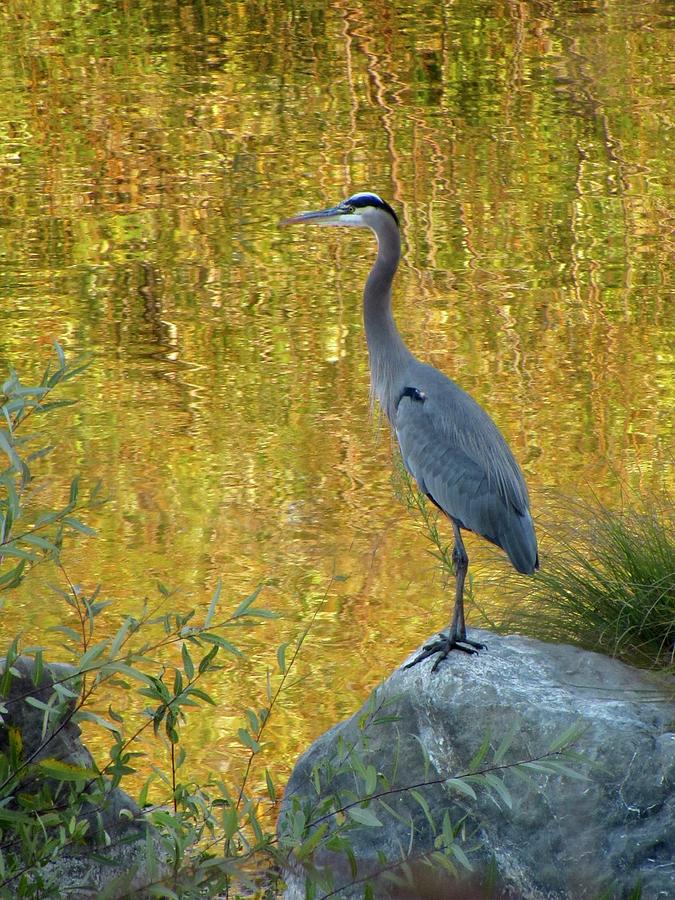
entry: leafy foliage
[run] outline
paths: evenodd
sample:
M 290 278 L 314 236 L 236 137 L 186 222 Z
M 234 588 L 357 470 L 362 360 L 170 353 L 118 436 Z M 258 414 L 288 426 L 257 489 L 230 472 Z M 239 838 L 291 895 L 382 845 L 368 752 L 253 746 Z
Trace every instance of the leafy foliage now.
M 617 513 L 599 504 L 568 504 L 564 507 L 566 519 L 574 524 L 567 534 L 555 535 L 553 550 L 547 553 L 540 572 L 536 573 L 524 602 L 515 602 L 497 625 L 502 629 L 518 629 L 543 639 L 570 643 L 618 657 L 630 663 L 650 667 L 673 668 L 675 648 L 675 519 L 670 505 L 638 497 L 632 508 Z
M 581 733 L 577 726 L 556 737 L 540 755 L 526 759 L 508 758 L 517 728 L 494 740 L 488 734 L 464 772 L 440 772 L 431 766 L 423 746 L 413 747 L 399 731 L 397 716 L 393 713 L 394 697 L 384 702 L 376 689 L 369 700 L 355 730 L 343 730 L 337 738 L 333 755 L 323 756 L 313 769 L 307 787 L 292 794 L 282 810 L 279 829 L 282 847 L 305 869 L 305 888 L 308 896 L 338 896 L 348 887 L 362 884 L 365 896 L 383 884 L 397 885 L 414 895 L 418 880 L 433 876 L 441 894 L 449 882 L 473 871 L 472 854 L 480 845 L 476 826 L 470 814 L 480 794 L 489 796 L 495 805 L 510 811 L 514 801 L 505 776 L 509 775 L 531 783 L 554 776 L 586 779 L 578 770 L 579 758 L 569 751 Z M 357 859 L 354 847 L 363 842 L 362 830 L 381 829 L 385 835 L 396 834 L 394 845 L 382 837 L 386 850 L 377 861 Z M 425 778 L 414 784 L 402 782 L 396 755 L 388 771 L 383 771 L 383 746 L 397 746 L 405 759 L 404 771 L 422 768 Z M 443 813 L 439 817 L 439 790 L 444 795 Z M 416 753 L 422 763 L 412 761 Z
M 24 429 L 27 420 L 68 404 L 51 396 L 53 389 L 86 370 L 86 361 L 68 362 L 57 344 L 58 367 L 46 370 L 38 387 L 24 387 L 13 371 L 3 386 L 3 427 L 0 443 L 8 462 L 0 478 L 1 590 L 9 592 L 43 562 L 54 562 L 63 580 L 54 593 L 79 626 L 57 625 L 68 666 L 48 664 L 41 647 L 24 647 L 17 636 L 8 645 L 0 678 L 0 821 L 0 897 L 44 897 L 63 893 L 55 861 L 74 851 L 101 860 L 121 843 L 140 841 L 146 894 L 161 897 L 241 896 L 240 891 L 277 896 L 278 867 L 291 857 L 306 869 L 307 897 L 328 896 L 336 890 L 334 872 L 316 859 L 327 851 L 346 860 L 352 884 L 363 884 L 365 896 L 372 896 L 371 875 L 360 874 L 352 840 L 356 829 L 383 829 L 389 820 L 403 820 L 412 840 L 396 859 L 381 859 L 376 875 L 394 884 L 413 884 L 415 864 L 454 875 L 471 867 L 472 833 L 463 819 L 435 821 L 427 792 L 438 785 L 464 804 L 476 801 L 477 791 L 487 791 L 497 803 L 510 808 L 512 798 L 503 777 L 506 770 L 575 776 L 563 753 L 575 736 L 567 733 L 540 758 L 505 763 L 512 734 L 494 743 L 487 736 L 467 771 L 432 777 L 430 763 L 421 744 L 415 750 L 424 755 L 424 782 L 401 786 L 396 761 L 389 772 L 380 771 L 375 737 L 383 728 L 397 742 L 396 719 L 374 693 L 359 722 L 356 741 L 338 741 L 336 755 L 312 771 L 312 796 L 286 802 L 278 836 L 270 827 L 269 811 L 279 810 L 280 793 L 268 768 L 264 768 L 264 791 L 250 788 L 254 767 L 267 750 L 267 726 L 290 680 L 297 658 L 327 598 L 335 575 L 300 636 L 276 648 L 276 671 L 266 671 L 262 699 L 245 709 L 238 737 L 249 757 L 238 783 L 214 777 L 198 785 L 189 776 L 183 730 L 193 714 L 216 704 L 208 689 L 208 675 L 229 673 L 242 654 L 237 644 L 238 631 L 277 615 L 259 604 L 258 588 L 227 612 L 218 582 L 201 618 L 195 608 L 183 613 L 171 608 L 174 593 L 161 583 L 154 606 L 146 599 L 137 614 L 124 616 L 111 634 L 109 622 L 114 609 L 99 585 L 89 590 L 71 582 L 62 552 L 65 537 L 95 532 L 78 516 L 102 503 L 98 484 L 83 501 L 78 477 L 73 478 L 65 505 L 37 512 L 30 498 L 38 480 L 30 465 L 55 449 Z M 141 738 L 149 732 L 166 747 L 167 765 L 153 767 L 138 795 L 138 804 L 119 791 L 130 832 L 122 837 L 106 817 L 116 792 L 147 767 Z M 108 759 L 67 761 L 58 755 L 58 736 L 82 722 L 98 729 L 108 739 Z M 13 716 L 24 706 L 40 715 L 41 727 L 36 746 L 27 746 Z M 418 859 L 411 849 L 421 822 L 433 835 L 433 851 Z M 119 875 L 103 891 L 134 896 L 130 876 Z M 431 536 L 438 558 L 446 565 L 449 556 L 435 530 Z M 33 678 L 28 690 L 15 687 L 28 668 Z M 393 799 L 407 797 L 402 809 Z
M 100 483 L 95 484 L 83 499 L 78 476 L 72 479 L 66 504 L 55 509 L 47 508 L 34 513 L 34 481 L 32 466 L 52 452 L 55 447 L 42 441 L 40 432 L 26 432 L 26 425 L 74 402 L 66 398 L 53 399 L 52 394 L 59 387 L 82 374 L 90 363 L 86 356 L 67 363 L 62 347 L 56 342 L 57 364 L 47 366 L 38 385 L 31 386 L 22 384 L 16 372 L 11 369 L 1 388 L 0 450 L 5 458 L 6 465 L 0 472 L 0 592 L 17 587 L 32 566 L 47 560 L 58 560 L 65 534 L 77 532 L 89 535 L 94 533 L 79 517 L 82 511 L 95 508 L 101 504 Z M 32 517 L 27 519 L 26 508 L 30 506 Z
M 254 604 L 261 590 L 257 589 L 220 620 L 221 584 L 216 585 L 203 622 L 197 623 L 194 610 L 184 613 L 163 610 L 174 595 L 163 585 L 158 585 L 159 602 L 153 607 L 146 600 L 138 614 L 124 616 L 116 631 L 99 638 L 99 618 L 112 602 L 102 598 L 100 585 L 89 592 L 71 582 L 61 553 L 65 537 L 75 533 L 93 535 L 93 530 L 76 516 L 101 504 L 99 484 L 83 500 L 78 476 L 72 479 L 67 502 L 59 508 L 35 511 L 32 495 L 39 483 L 31 466 L 56 448 L 41 442 L 41 432 L 25 434 L 26 421 L 70 404 L 69 400 L 51 398 L 53 390 L 85 371 L 87 360 L 67 361 L 61 347 L 56 344 L 57 366 L 46 370 L 38 386 L 26 387 L 13 370 L 3 385 L 1 445 L 8 462 L 0 477 L 0 590 L 11 591 L 39 564 L 50 561 L 56 564 L 65 584 L 52 586 L 59 600 L 75 614 L 80 627 L 56 626 L 63 639 L 63 653 L 73 663 L 65 674 L 46 665 L 42 648 L 23 647 L 16 637 L 6 650 L 0 681 L 0 723 L 12 720 L 13 708 L 25 703 L 43 716 L 39 746 L 26 753 L 20 728 L 8 726 L 6 747 L 0 743 L 0 896 L 46 896 L 59 890 L 47 865 L 74 847 L 107 848 L 113 842 L 100 817 L 110 804 L 111 793 L 145 765 L 139 739 L 149 728 L 166 742 L 169 758 L 168 773 L 155 767 L 141 791 L 142 822 L 153 826 L 159 843 L 148 840 L 146 862 L 157 883 L 147 887 L 159 896 L 202 894 L 206 884 L 213 893 L 229 886 L 233 870 L 239 880 L 252 881 L 238 861 L 261 854 L 272 838 L 258 820 L 259 798 L 248 797 L 246 783 L 253 757 L 262 750 L 262 734 L 275 698 L 267 680 L 268 705 L 247 712 L 247 726 L 239 735 L 252 754 L 243 781 L 236 789 L 217 781 L 204 788 L 182 779 L 186 756 L 180 734 L 190 711 L 216 703 L 202 685 L 206 675 L 223 668 L 224 662 L 240 656 L 234 631 L 277 614 Z M 109 735 L 109 759 L 98 767 L 71 764 L 51 755 L 56 739 L 64 729 L 84 721 Z M 26 658 L 31 656 L 34 688 L 18 695 L 11 688 Z M 268 774 L 269 802 L 276 802 L 276 790 Z M 113 698 L 126 695 L 128 702 L 119 710 Z M 227 854 L 214 854 L 212 848 L 227 843 Z M 128 725 L 133 712 L 141 717 L 140 724 Z M 160 794 L 159 805 L 149 803 L 151 793 Z M 46 694 L 41 685 L 47 674 L 50 687 Z

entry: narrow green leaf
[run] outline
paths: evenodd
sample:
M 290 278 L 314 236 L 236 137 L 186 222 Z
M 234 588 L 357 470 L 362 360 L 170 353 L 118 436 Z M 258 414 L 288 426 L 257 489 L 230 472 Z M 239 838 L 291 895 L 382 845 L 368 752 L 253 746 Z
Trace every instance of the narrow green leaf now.
M 296 843 L 300 842 L 305 829 L 306 821 L 305 815 L 301 809 L 294 809 L 291 813 L 291 830 L 293 838 Z
M 452 778 L 445 782 L 448 787 L 455 790 L 460 793 L 463 794 L 473 800 L 477 800 L 475 792 L 471 786 L 464 780 L 460 778 Z
M 123 723 L 124 719 L 122 715 L 118 713 L 113 709 L 112 705 L 109 705 L 108 714 L 112 720 L 119 723 Z
M 79 668 L 81 671 L 91 667 L 94 662 L 102 655 L 107 648 L 108 642 L 106 641 L 102 641 L 87 650 L 83 656 L 79 659 Z
M 60 367 L 64 370 L 66 367 L 66 360 L 64 352 L 61 346 L 58 341 L 54 340 L 54 348 L 56 352 Z
M 310 856 L 318 845 L 328 830 L 328 823 L 324 822 L 313 829 L 311 835 L 295 849 L 295 854 L 298 860 L 302 861 Z
M 572 724 L 553 740 L 548 749 L 548 753 L 552 753 L 558 751 L 576 742 L 586 729 L 586 727 L 582 722 L 578 721 Z
M 42 527 L 52 523 L 60 519 L 63 515 L 63 511 L 50 511 L 39 516 L 34 523 L 34 528 Z
M 251 594 L 243 600 L 231 615 L 231 618 L 234 619 L 244 615 L 249 608 L 258 597 L 262 589 L 262 584 Z
M 382 823 L 370 810 L 364 807 L 357 806 L 355 807 L 350 807 L 347 811 L 348 816 L 358 823 L 370 827 L 381 827 Z
M 455 842 L 449 848 L 450 852 L 467 871 L 473 871 L 473 867 L 462 848 Z
M 225 807 L 223 811 L 222 818 L 223 829 L 226 839 L 231 839 L 236 834 L 239 829 L 239 818 L 237 809 L 233 805 Z
M 418 790 L 412 789 L 410 792 L 411 795 L 421 807 L 429 824 L 433 835 L 437 834 L 437 829 L 430 810 L 429 805 L 425 798 Z
M 38 459 L 40 459 L 46 456 L 54 449 L 54 445 L 49 445 L 44 447 L 29 454 L 26 458 L 26 462 L 32 462 Z
M 119 732 L 119 728 L 103 717 L 88 710 L 81 709 L 74 713 L 72 718 L 74 722 L 84 721 L 88 721 L 98 725 L 108 731 L 115 732 Z M 121 717 L 118 717 L 118 721 L 121 721 Z
M 149 897 L 161 898 L 161 900 L 180 900 L 179 894 L 164 885 L 157 885 L 153 884 L 145 889 Z
M 75 530 L 89 536 L 95 536 L 97 531 L 74 517 L 68 515 L 63 517 L 63 523 Z
M 585 774 L 576 770 L 575 770 L 558 760 L 550 760 L 549 764 L 552 770 L 558 774 L 580 781 L 590 781 L 589 777 Z
M 210 633 L 206 633 L 201 635 L 200 634 L 200 639 L 206 643 L 210 643 L 236 656 L 240 657 L 244 656 L 243 652 L 236 647 L 235 645 L 216 634 Z
M 455 841 L 455 835 L 448 811 L 446 810 L 443 820 L 442 827 L 442 836 L 445 843 L 448 847 Z
M 55 758 L 48 758 L 40 761 L 37 766 L 43 774 L 57 779 L 60 781 L 75 781 L 88 780 L 97 778 L 99 774 L 97 770 L 71 764 Z
M 20 458 L 18 456 L 9 438 L 9 432 L 5 432 L 4 430 L 0 430 L 0 447 L 6 454 L 12 466 L 16 471 L 21 472 L 22 467 Z
M 23 398 L 21 399 L 11 400 L 3 405 L 2 410 L 5 416 L 5 419 L 8 425 L 9 432 L 12 433 L 15 427 L 20 424 L 21 416 L 17 416 L 13 422 L 11 415 L 12 414 L 19 411 L 23 412 L 26 408 L 32 408 L 36 405 L 35 401 L 27 401 Z
M 104 664 L 101 668 L 101 675 L 120 674 L 141 682 L 155 689 L 155 680 L 141 671 L 121 662 L 112 661 Z M 165 687 L 166 686 L 162 686 L 166 695 L 166 700 L 170 699 Z
M 457 875 L 457 869 L 449 858 L 443 853 L 439 851 L 436 851 L 431 854 L 430 859 L 439 866 L 450 873 L 455 879 Z
M 9 374 L 8 378 L 3 382 L 1 390 L 2 393 L 8 396 L 12 396 L 19 384 L 16 372 L 10 365 L 8 368 Z
M 90 367 L 91 362 L 87 362 L 83 364 L 70 369 L 63 374 L 61 380 L 65 382 L 71 380 L 79 375 Z
M 370 795 L 374 793 L 377 787 L 377 771 L 373 765 L 368 765 L 366 769 L 366 775 L 364 788 L 367 795 Z
M 469 771 L 474 771 L 479 768 L 486 756 L 490 745 L 490 733 L 488 732 L 485 736 L 480 746 L 469 763 Z
M 260 723 L 256 714 L 252 709 L 246 709 L 246 715 L 248 719 L 251 732 L 257 734 L 260 729 Z
M 242 728 L 238 730 L 238 735 L 241 742 L 255 753 L 259 752 L 261 748 L 259 743 L 254 739 L 246 729 Z
M 39 558 L 35 554 L 21 548 L 11 541 L 10 543 L 2 545 L 1 552 L 2 555 L 21 559 L 28 561 L 35 561 Z
M 201 676 L 203 674 L 209 670 L 219 650 L 219 646 L 215 643 L 207 654 L 199 661 L 198 671 Z
M 187 679 L 191 681 L 194 675 L 195 669 L 187 646 L 185 642 L 183 642 L 181 650 L 183 666 Z
M 237 617 L 249 617 L 274 620 L 280 618 L 280 614 L 272 610 L 269 610 L 265 608 L 251 607 L 244 612 L 239 614 Z
M 515 736 L 520 731 L 521 725 L 519 721 L 515 720 L 511 724 L 504 735 L 494 755 L 493 762 L 496 766 L 501 763 L 506 753 L 512 744 Z
M 33 814 L 25 814 L 16 810 L 8 809 L 0 807 L 0 823 L 5 822 L 10 826 L 15 826 L 20 824 L 25 825 L 30 825 L 34 826 L 35 819 Z
M 555 772 L 554 768 L 550 766 L 549 762 L 542 761 L 540 762 L 525 762 L 520 764 L 520 767 L 523 768 L 531 769 L 538 772 L 547 774 L 551 774 Z
M 249 813 L 249 819 L 248 824 L 252 830 L 256 841 L 261 845 L 265 840 L 262 829 L 253 809 L 251 809 Z
M 269 797 L 272 802 L 275 803 L 277 799 L 277 795 L 275 787 L 271 776 L 268 769 L 265 767 L 265 777 L 268 794 Z
M 126 618 L 122 625 L 115 635 L 109 651 L 109 657 L 114 658 L 116 657 L 129 632 L 131 625 L 131 618 Z
M 53 705 L 49 705 L 31 695 L 24 697 L 24 702 L 47 713 L 51 716 L 57 714 L 58 710 Z
M 0 577 L 0 590 L 9 590 L 15 588 L 21 583 L 26 563 L 26 560 L 21 560 L 17 565 L 9 570 Z
M 73 604 L 73 600 L 72 593 L 63 589 L 57 584 L 48 583 L 48 587 L 61 598 Z
M 77 644 L 79 644 L 81 639 L 81 634 L 74 629 L 68 626 L 50 626 L 47 630 L 64 634 L 67 637 L 72 641 Z
M 142 787 L 138 797 L 138 805 L 142 810 L 148 803 L 148 796 L 151 785 L 156 777 L 154 773 L 147 778 Z M 150 828 L 147 832 L 150 833 Z
M 188 688 L 186 693 L 190 696 L 194 696 L 203 701 L 211 705 L 216 705 L 216 701 L 208 694 L 204 691 L 198 688 L 194 687 Z
M 354 752 L 349 759 L 354 770 L 359 776 L 364 782 L 366 778 L 366 766 L 364 761 L 361 756 L 358 752 Z
M 286 670 L 285 655 L 286 650 L 289 645 L 288 642 L 280 644 L 277 650 L 277 660 L 279 668 L 281 674 L 285 674 Z
M 213 620 L 220 599 L 222 588 L 222 580 L 218 579 L 207 613 L 205 620 L 205 628 L 209 628 Z
M 43 413 L 51 411 L 58 408 L 75 405 L 78 401 L 71 399 L 61 399 L 39 404 L 38 411 Z
M 34 664 L 32 676 L 33 684 L 37 686 L 41 684 L 44 667 L 43 650 L 37 649 L 34 655 Z
M 484 774 L 485 781 L 499 796 L 507 807 L 511 810 L 513 803 L 511 795 L 501 779 L 493 773 L 488 772 Z
M 20 539 L 25 543 L 37 547 L 55 555 L 59 553 L 55 545 L 47 539 L 38 535 L 26 534 Z
M 44 386 L 37 386 L 33 387 L 27 386 L 18 386 L 14 392 L 14 396 L 21 398 L 25 398 L 34 397 L 38 398 L 43 396 L 48 392 L 48 388 Z

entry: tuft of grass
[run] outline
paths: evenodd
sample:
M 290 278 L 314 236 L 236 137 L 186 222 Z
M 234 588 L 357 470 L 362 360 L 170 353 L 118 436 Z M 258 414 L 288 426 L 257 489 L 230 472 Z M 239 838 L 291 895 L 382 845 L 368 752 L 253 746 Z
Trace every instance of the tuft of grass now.
M 639 497 L 637 506 L 621 512 L 612 511 L 600 504 L 571 504 L 569 520 L 578 522 L 569 536 L 557 537 L 553 548 L 542 561 L 542 568 L 531 581 L 531 589 L 525 600 L 511 609 L 507 621 L 500 622 L 499 627 L 519 630 L 548 641 L 568 642 L 617 657 L 631 664 L 651 668 L 672 668 L 675 657 L 675 520 L 672 505 Z

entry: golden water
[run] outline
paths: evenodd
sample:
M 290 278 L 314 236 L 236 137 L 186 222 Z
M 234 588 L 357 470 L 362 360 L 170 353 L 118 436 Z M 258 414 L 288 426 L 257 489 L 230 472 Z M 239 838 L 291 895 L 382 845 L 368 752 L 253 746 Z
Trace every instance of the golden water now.
M 415 521 L 393 496 L 391 439 L 370 420 L 360 293 L 375 247 L 368 233 L 277 228 L 278 219 L 302 209 L 332 204 L 355 190 L 374 189 L 400 211 L 405 247 L 394 300 L 400 328 L 415 351 L 459 381 L 495 417 L 525 469 L 546 554 L 546 531 L 556 529 L 556 495 L 597 496 L 616 504 L 625 488 L 662 489 L 667 481 L 672 393 L 672 208 L 668 205 L 671 164 L 667 3 L 622 0 L 576 4 L 506 0 L 383 3 L 370 0 L 102 4 L 93 0 L 5 0 L 0 21 L 0 358 L 27 375 L 42 368 L 54 337 L 71 353 L 93 351 L 94 366 L 70 391 L 82 402 L 52 421 L 60 450 L 39 469 L 56 495 L 76 471 L 104 481 L 113 501 L 91 520 L 101 537 L 72 544 L 63 557 L 72 579 L 114 600 L 108 627 L 156 595 L 156 580 L 182 588 L 180 608 L 205 607 L 218 577 L 230 606 L 265 581 L 263 601 L 283 614 L 279 621 L 241 637 L 248 656 L 210 684 L 219 706 L 191 720 L 186 736 L 194 771 L 236 771 L 243 754 L 235 739 L 241 709 L 260 696 L 279 641 L 299 634 L 336 573 L 347 578 L 334 584 L 297 665 L 297 677 L 270 726 L 267 762 L 282 777 L 308 741 L 357 706 L 373 686 L 447 619 L 448 599 Z M 24 628 L 27 641 L 58 644 L 46 627 L 69 619 L 48 587 L 60 574 L 39 567 L 5 602 L 2 640 Z M 499 604 L 508 566 L 478 541 L 469 542 L 477 599 L 487 611 Z

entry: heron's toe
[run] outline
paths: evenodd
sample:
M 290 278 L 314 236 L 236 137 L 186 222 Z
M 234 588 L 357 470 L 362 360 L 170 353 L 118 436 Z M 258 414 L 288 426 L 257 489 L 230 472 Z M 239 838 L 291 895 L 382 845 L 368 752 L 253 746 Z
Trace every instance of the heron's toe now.
M 424 645 L 422 652 L 411 662 L 404 666 L 405 669 L 411 668 L 419 663 L 432 656 L 438 654 L 431 671 L 436 672 L 440 664 L 448 655 L 453 650 L 459 650 L 470 655 L 477 653 L 481 649 L 486 649 L 486 645 L 463 638 L 459 638 L 451 634 L 447 636 L 443 634 L 439 635 L 438 639 L 428 644 Z
M 464 637 L 459 639 L 457 639 L 463 643 L 469 645 L 477 651 L 479 650 L 488 649 L 486 644 L 479 642 L 474 641 Z

